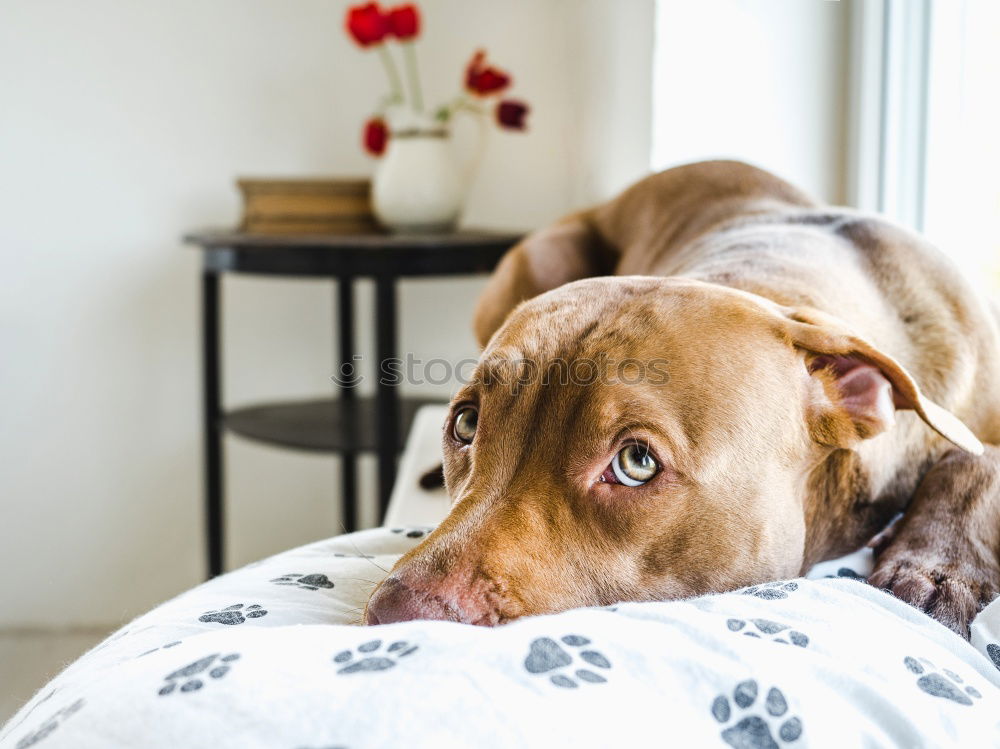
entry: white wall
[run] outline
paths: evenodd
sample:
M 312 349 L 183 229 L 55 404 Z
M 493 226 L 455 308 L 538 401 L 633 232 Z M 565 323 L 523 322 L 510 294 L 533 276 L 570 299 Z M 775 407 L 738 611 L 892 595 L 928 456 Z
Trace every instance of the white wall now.
M 343 0 L 212 0 L 88 0 L 0 0 L 0 570 L 0 626 L 111 625 L 198 581 L 202 573 L 196 249 L 182 247 L 177 237 L 191 227 L 232 224 L 238 216 L 235 175 L 367 174 L 374 165 L 358 149 L 359 127 L 382 88 L 378 60 L 355 49 L 341 34 Z M 842 4 L 815 0 L 660 0 L 655 129 L 651 127 L 653 0 L 423 0 L 427 29 L 419 54 L 432 99 L 450 95 L 472 50 L 481 44 L 516 77 L 515 93 L 533 105 L 529 135 L 492 132 L 479 178 L 469 191 L 467 224 L 530 229 L 576 207 L 608 196 L 649 169 L 651 136 L 655 141 L 654 166 L 721 154 L 752 159 L 832 199 L 841 191 Z M 333 297 L 325 282 L 242 279 L 226 280 L 227 402 L 314 395 L 328 390 L 332 363 Z M 235 565 L 337 531 L 334 459 L 273 449 L 229 438 L 230 562 Z M 403 285 L 401 337 L 414 356 L 458 359 L 476 352 L 466 321 L 482 281 L 448 282 L 426 280 Z M 370 341 L 371 326 L 363 323 L 358 336 Z
M 649 170 L 652 131 L 654 30 L 655 10 L 652 3 L 635 0 L 612 2 L 605 0 L 569 0 L 562 3 L 577 27 L 567 64 L 577 73 L 570 81 L 574 105 L 572 124 L 577 130 L 574 152 L 567 154 L 573 202 L 580 207 L 613 196 Z
M 783 176 L 821 198 L 834 202 L 843 202 L 848 15 L 850 3 L 819 0 L 657 0 L 655 90 L 652 164 L 656 169 L 703 158 L 737 158 L 755 163 Z
M 177 237 L 191 227 L 232 224 L 238 216 L 235 175 L 365 174 L 373 167 L 357 146 L 360 126 L 382 85 L 377 60 L 356 50 L 340 32 L 345 2 L 246 0 L 87 0 L 2 0 L 0 7 L 0 571 L 0 626 L 111 625 L 198 581 L 202 573 L 196 249 L 182 247 Z M 580 204 L 594 202 L 645 171 L 649 162 L 649 83 L 653 11 L 651 0 L 508 0 L 499 6 L 489 0 L 424 0 L 427 32 L 419 52 L 432 93 L 448 96 L 458 84 L 466 59 L 478 43 L 515 74 L 516 94 L 533 104 L 529 135 L 493 133 L 479 179 L 469 193 L 467 224 L 533 228 Z M 310 396 L 330 388 L 333 296 L 324 282 L 241 279 L 226 280 L 227 400 L 232 404 L 279 396 Z M 228 439 L 231 564 L 337 532 L 334 459 L 272 449 Z M 415 355 L 460 358 L 476 351 L 466 320 L 482 282 L 419 281 L 403 288 L 402 337 Z

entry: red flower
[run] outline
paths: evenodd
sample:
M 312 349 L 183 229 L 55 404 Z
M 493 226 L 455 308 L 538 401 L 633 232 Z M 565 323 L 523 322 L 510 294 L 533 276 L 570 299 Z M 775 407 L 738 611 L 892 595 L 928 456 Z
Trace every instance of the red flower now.
M 416 6 L 412 4 L 405 4 L 387 10 L 386 16 L 390 33 L 401 41 L 411 40 L 418 35 L 420 27 L 420 18 Z
M 363 139 L 364 148 L 373 156 L 380 156 L 385 151 L 389 135 L 389 130 L 384 120 L 378 116 L 369 120 L 365 125 Z
M 496 109 L 496 117 L 498 122 L 501 126 L 509 129 L 522 131 L 526 129 L 525 118 L 529 111 L 529 107 L 525 103 L 514 100 L 505 100 L 499 102 Z
M 359 45 L 366 47 L 381 42 L 390 30 L 388 18 L 379 8 L 375 2 L 370 2 L 364 5 L 350 7 L 346 19 L 346 29 Z
M 465 84 L 468 91 L 476 96 L 487 96 L 505 90 L 511 83 L 511 77 L 506 72 L 486 64 L 486 53 L 482 50 L 477 50 L 467 67 Z

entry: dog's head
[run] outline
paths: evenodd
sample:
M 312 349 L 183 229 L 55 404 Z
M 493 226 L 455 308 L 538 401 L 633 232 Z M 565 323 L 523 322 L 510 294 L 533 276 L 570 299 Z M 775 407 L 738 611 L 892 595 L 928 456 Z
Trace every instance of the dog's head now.
M 679 598 L 799 574 L 805 541 L 804 476 L 835 448 L 852 446 L 891 428 L 897 408 L 911 409 L 943 436 L 974 452 L 979 442 L 955 417 L 926 399 L 902 366 L 845 330 L 842 323 L 813 311 L 785 309 L 756 296 L 715 285 L 677 279 L 617 277 L 574 282 L 520 305 L 490 341 L 470 382 L 455 396 L 443 437 L 446 484 L 455 503 L 449 515 L 423 543 L 402 557 L 368 602 L 365 619 L 371 624 L 428 617 L 491 625 L 522 616 L 619 601 Z

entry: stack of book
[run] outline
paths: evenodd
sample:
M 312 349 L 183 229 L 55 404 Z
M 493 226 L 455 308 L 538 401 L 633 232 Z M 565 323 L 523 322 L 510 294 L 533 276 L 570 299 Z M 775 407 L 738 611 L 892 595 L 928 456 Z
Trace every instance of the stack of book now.
M 378 232 L 370 201 L 370 181 L 366 179 L 335 179 L 329 178 L 273 179 L 240 178 L 236 181 L 243 198 L 243 216 L 240 227 L 243 232 L 258 234 L 345 234 Z

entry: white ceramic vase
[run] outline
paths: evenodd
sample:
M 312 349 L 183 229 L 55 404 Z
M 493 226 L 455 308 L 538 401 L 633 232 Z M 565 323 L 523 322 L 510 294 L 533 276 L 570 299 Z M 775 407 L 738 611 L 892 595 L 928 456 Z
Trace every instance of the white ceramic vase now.
M 464 199 L 466 177 L 453 150 L 448 130 L 440 124 L 411 117 L 400 127 L 394 127 L 389 139 L 387 150 L 375 171 L 372 187 L 373 208 L 377 219 L 386 228 L 394 232 L 425 233 L 447 232 L 453 229 L 459 217 Z

